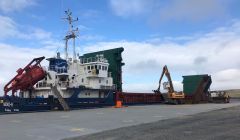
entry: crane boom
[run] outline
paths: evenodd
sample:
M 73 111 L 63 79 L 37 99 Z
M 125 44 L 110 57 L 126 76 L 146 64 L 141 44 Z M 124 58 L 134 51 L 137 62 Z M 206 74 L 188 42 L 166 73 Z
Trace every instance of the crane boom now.
M 166 65 L 163 68 L 159 81 L 159 84 L 157 89 L 156 90 L 152 90 L 157 94 L 161 94 L 161 91 L 160 91 L 162 79 L 164 75 L 167 77 L 168 82 L 168 86 L 165 87 L 168 89 L 167 98 L 164 98 L 165 101 L 169 103 L 179 104 L 183 103 L 184 97 L 185 99 L 185 94 L 182 92 L 175 92 L 174 89 L 170 73 Z
M 154 90 L 155 93 L 162 93 L 160 91 L 162 79 L 164 75 L 167 77 L 169 84 L 169 88 L 168 88 L 170 93 L 174 92 L 174 89 L 172 81 L 171 76 L 168 69 L 166 65 L 163 67 L 162 73 L 159 80 L 159 84 L 157 90 Z

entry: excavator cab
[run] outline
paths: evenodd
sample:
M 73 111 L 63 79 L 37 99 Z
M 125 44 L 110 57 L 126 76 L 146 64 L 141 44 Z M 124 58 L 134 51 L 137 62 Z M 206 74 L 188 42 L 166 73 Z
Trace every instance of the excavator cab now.
M 184 93 L 183 92 L 179 92 L 173 91 L 175 92 L 168 93 L 168 98 L 172 98 L 179 99 L 185 98 L 183 97 Z M 163 82 L 163 89 L 166 90 L 170 91 L 170 89 L 171 87 L 169 82 Z
M 168 95 L 163 95 L 165 102 L 173 104 L 182 104 L 184 102 L 185 94 L 182 92 L 178 92 L 174 91 L 174 89 L 170 74 L 166 65 L 163 68 L 163 69 L 159 82 L 158 88 L 155 90 L 152 91 L 157 94 L 162 94 L 160 90 L 162 79 L 164 75 L 166 76 L 168 81 L 163 83 L 163 88 L 168 91 L 167 94 Z

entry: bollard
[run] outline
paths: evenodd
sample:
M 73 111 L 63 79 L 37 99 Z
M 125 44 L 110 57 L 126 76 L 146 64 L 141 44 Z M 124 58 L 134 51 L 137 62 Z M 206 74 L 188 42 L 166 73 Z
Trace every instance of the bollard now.
M 122 101 L 116 101 L 115 109 L 116 108 L 122 108 Z

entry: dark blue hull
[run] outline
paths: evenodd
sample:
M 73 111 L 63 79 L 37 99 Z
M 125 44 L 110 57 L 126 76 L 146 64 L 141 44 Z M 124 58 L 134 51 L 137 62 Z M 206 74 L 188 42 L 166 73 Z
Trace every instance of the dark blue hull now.
M 62 108 L 57 98 L 50 97 L 48 98 L 24 98 L 16 97 L 7 96 L 3 97 L 0 97 L 0 114 L 16 113 L 31 112 L 49 111 L 54 110 L 62 110 Z M 114 91 L 109 90 L 102 91 L 106 93 L 106 97 L 92 98 L 77 98 L 78 94 L 80 94 L 80 90 L 78 89 L 72 89 L 70 90 L 74 90 L 74 92 L 73 96 L 69 98 L 65 98 L 65 100 L 71 109 L 89 108 L 102 107 L 107 106 L 111 106 L 115 105 L 115 95 Z

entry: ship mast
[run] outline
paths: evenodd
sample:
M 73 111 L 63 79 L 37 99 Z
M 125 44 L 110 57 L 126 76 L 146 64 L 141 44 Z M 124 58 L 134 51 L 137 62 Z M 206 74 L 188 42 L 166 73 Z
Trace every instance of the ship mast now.
M 77 37 L 76 33 L 78 30 L 78 28 L 74 29 L 73 28 L 73 24 L 71 23 L 78 21 L 78 18 L 74 19 L 72 17 L 72 12 L 68 9 L 69 10 L 65 11 L 65 13 L 67 17 L 63 18 L 63 19 L 67 20 L 69 25 L 69 29 L 67 33 L 67 34 L 64 39 L 65 41 L 65 59 L 68 60 L 68 40 L 73 39 L 73 60 L 76 60 L 76 56 L 75 43 L 75 38 Z

